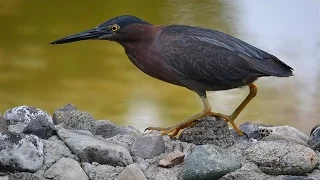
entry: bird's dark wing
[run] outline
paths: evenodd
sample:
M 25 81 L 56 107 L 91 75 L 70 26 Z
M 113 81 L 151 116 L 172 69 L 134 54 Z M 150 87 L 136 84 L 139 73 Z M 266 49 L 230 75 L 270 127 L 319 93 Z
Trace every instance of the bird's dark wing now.
M 162 45 L 162 54 L 164 54 L 166 63 L 176 71 L 190 79 L 207 82 L 227 84 L 231 81 L 245 79 L 250 77 L 273 76 L 288 76 L 292 75 L 292 68 L 282 62 L 274 56 L 267 53 L 238 39 L 221 32 L 207 29 L 185 26 L 180 26 L 172 25 L 164 28 L 157 42 Z

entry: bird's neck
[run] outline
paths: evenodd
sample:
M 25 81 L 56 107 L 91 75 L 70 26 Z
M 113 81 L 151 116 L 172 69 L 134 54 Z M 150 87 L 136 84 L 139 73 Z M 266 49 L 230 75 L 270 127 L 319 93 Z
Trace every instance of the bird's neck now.
M 126 50 L 132 49 L 145 48 L 149 47 L 156 41 L 158 36 L 161 32 L 163 28 L 162 26 L 142 25 L 136 25 L 126 29 L 125 36 L 123 39 L 115 40 L 117 42 L 123 46 Z

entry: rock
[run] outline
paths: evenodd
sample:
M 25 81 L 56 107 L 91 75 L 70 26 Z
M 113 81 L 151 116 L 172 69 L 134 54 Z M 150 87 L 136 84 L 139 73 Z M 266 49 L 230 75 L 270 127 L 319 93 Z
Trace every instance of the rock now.
M 260 129 L 263 129 L 271 131 L 271 135 L 274 135 L 285 136 L 289 137 L 293 139 L 298 139 L 302 141 L 307 142 L 308 140 L 308 136 L 301 132 L 295 128 L 290 126 L 284 125 L 286 126 L 282 126 L 266 127 L 260 127 Z
M 137 138 L 131 149 L 131 154 L 134 156 L 138 156 L 144 158 L 151 158 L 159 155 L 164 152 L 165 152 L 165 146 L 164 141 L 162 136 L 156 135 L 158 136 L 141 136 Z
M 291 176 L 290 177 L 286 177 L 282 179 L 285 180 L 318 180 L 314 178 L 300 177 L 294 176 L 296 177 Z
M 44 119 L 53 124 L 53 121 L 50 115 L 46 112 L 40 109 L 36 108 L 32 106 L 20 106 L 13 108 L 6 111 L 3 116 L 8 125 L 14 125 L 20 122 L 21 123 L 27 124 L 34 120 L 38 118 L 40 118 Z
M 178 140 L 172 140 L 168 137 L 170 136 L 163 136 L 163 137 L 165 141 L 165 145 L 166 149 L 165 152 L 171 152 L 178 151 L 182 152 L 185 156 L 185 158 L 189 156 L 194 150 L 197 146 L 195 144 L 184 142 L 182 142 Z
M 23 133 L 24 128 L 27 128 L 25 127 L 29 124 L 27 124 L 20 122 L 18 123 L 17 123 L 13 125 L 9 125 L 8 127 L 8 131 L 18 133 Z
M 89 176 L 90 180 L 113 180 L 122 172 L 124 168 L 119 166 L 115 167 L 108 165 L 95 165 L 88 163 L 82 163 L 82 167 L 83 169 L 86 173 Z
M 292 143 L 271 142 L 258 141 L 248 148 L 243 154 L 244 157 L 258 165 L 258 166 L 264 173 L 278 175 L 276 174 L 298 175 L 302 175 L 308 172 L 312 171 L 318 162 L 316 153 L 309 148 L 298 144 Z
M 314 169 L 311 173 L 307 174 L 308 178 L 313 178 L 317 180 L 319 180 L 320 178 L 320 168 L 316 169 Z
M 77 110 L 77 109 L 74 105 L 70 104 L 69 104 L 65 105 L 65 106 L 58 109 L 53 113 L 53 118 L 52 116 L 53 122 L 55 125 L 59 124 L 63 122 L 67 119 L 69 119 L 69 117 L 68 112 L 70 111 Z
M 137 166 L 138 165 L 133 164 L 131 164 L 127 166 L 115 179 L 116 180 L 147 180 L 147 179 L 143 173 Z
M 26 172 L 15 172 L 10 174 L 9 176 L 9 180 L 47 180 L 47 179 L 43 177 L 44 172 L 41 170 L 38 171 L 34 173 Z M 1 180 L 1 176 L 0 179 Z
M 234 171 L 240 168 L 241 166 L 240 162 L 236 156 L 226 151 L 226 152 L 222 149 L 217 146 L 213 145 L 204 145 L 196 148 L 194 152 L 187 158 L 186 157 L 185 163 L 182 167 L 181 171 L 179 175 L 179 179 L 188 180 L 196 180 L 203 179 L 214 180 L 219 178 L 225 175 L 230 172 Z
M 64 158 L 64 157 L 59 160 L 45 172 L 44 177 L 47 178 L 55 180 L 64 180 L 68 179 L 69 180 L 89 180 L 89 179 L 85 172 L 83 171 L 78 162 L 70 158 Z
M 114 166 L 126 166 L 134 162 L 128 150 L 124 147 L 120 145 L 98 139 L 89 134 L 89 132 L 82 131 L 62 130 L 58 131 L 58 135 L 71 150 L 75 154 L 80 158 L 82 162 L 97 162 L 100 164 L 108 164 Z
M 242 167 L 239 169 L 233 172 L 227 174 L 219 179 L 220 180 L 282 180 L 282 177 L 277 177 L 263 173 L 258 167 L 258 166 L 253 163 L 249 162 L 250 161 L 243 160 L 242 162 L 241 160 Z
M 178 151 L 177 151 L 170 153 L 165 156 L 164 158 L 159 161 L 159 166 L 164 167 L 171 167 L 177 164 L 179 164 L 183 162 L 185 156 L 182 152 Z
M 53 164 L 63 157 L 70 158 L 77 160 L 79 160 L 77 156 L 73 155 L 71 150 L 60 140 L 57 138 L 53 137 L 47 140 L 42 140 L 42 141 L 44 145 L 44 167 L 47 168 L 51 167 Z
M 1 176 L 0 174 L 0 180 L 9 180 L 9 176 Z M 22 178 L 18 180 L 24 180 Z
M 179 138 L 180 141 L 197 144 L 197 145 L 208 144 L 213 144 L 222 147 L 226 147 L 230 146 L 234 144 L 234 138 L 231 131 L 230 132 L 229 127 L 225 121 L 221 119 L 216 118 L 212 116 L 206 116 L 198 121 L 193 127 L 187 128 L 183 130 Z
M 119 135 L 114 136 L 110 138 L 107 138 L 106 140 L 114 143 L 119 144 L 127 148 L 127 149 L 131 149 L 136 140 L 137 137 L 135 136 L 126 134 L 122 135 L 119 134 Z
M 23 133 L 28 134 L 33 134 L 43 139 L 47 139 L 53 135 L 56 134 L 56 130 L 52 123 L 48 122 L 44 117 L 40 117 L 36 119 L 35 119 L 32 121 L 24 128 Z
M 62 127 L 67 129 L 74 130 L 86 130 L 92 132 L 94 135 L 95 131 L 95 126 L 94 119 L 89 113 L 78 110 L 73 110 L 71 111 L 65 111 L 65 118 L 63 122 Z
M 311 130 L 310 137 L 308 140 L 308 144 L 311 148 L 315 150 L 320 151 L 320 124 L 316 126 Z
M 2 132 L 6 132 L 8 129 L 7 125 L 1 113 L 0 114 L 0 134 Z
M 42 166 L 43 162 L 43 144 L 37 136 L 31 135 L 27 135 L 14 133 L 9 131 L 5 133 L 0 133 L 0 171 L 15 171 L 13 170 L 22 171 L 27 171 L 34 172 L 38 170 Z
M 97 120 L 99 121 L 95 121 L 95 128 L 96 130 L 95 135 L 100 135 L 104 138 L 109 138 L 113 137 L 117 135 L 124 135 L 128 134 L 137 135 L 141 135 L 141 132 L 138 130 L 132 127 L 126 127 L 114 124 L 111 121 L 107 120 Z
M 264 141 L 272 141 L 285 142 L 289 142 L 298 144 L 303 145 L 308 147 L 308 144 L 304 141 L 303 140 L 292 137 L 282 135 L 272 134 L 268 136 L 267 136 L 262 139 Z
M 249 122 L 245 122 L 239 126 L 239 128 L 248 138 L 252 138 L 257 140 L 261 140 L 262 138 L 267 136 L 272 132 L 271 130 L 267 130 L 261 129 L 259 125 L 257 124 L 253 124 Z

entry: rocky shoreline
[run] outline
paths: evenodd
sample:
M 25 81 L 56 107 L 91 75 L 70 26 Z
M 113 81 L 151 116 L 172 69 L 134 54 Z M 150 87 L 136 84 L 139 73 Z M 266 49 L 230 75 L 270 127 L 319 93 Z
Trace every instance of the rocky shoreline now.
M 224 180 L 320 180 L 320 125 L 314 126 L 309 137 L 295 128 L 288 126 L 276 126 L 246 123 L 242 124 L 239 128 L 247 135 L 239 137 L 223 120 L 210 116 L 200 119 L 194 127 L 185 129 L 177 139 L 171 139 L 167 136 L 162 136 L 157 132 L 142 133 L 133 127 L 119 126 L 107 120 L 95 120 L 89 113 L 79 110 L 74 106 L 69 104 L 53 112 L 52 116 L 43 110 L 30 106 L 21 106 L 10 109 L 0 116 L 0 180 L 29 180 L 46 179 L 63 180 L 67 179 L 84 180 L 149 180 L 199 180 L 204 179 L 213 180 L 217 179 Z

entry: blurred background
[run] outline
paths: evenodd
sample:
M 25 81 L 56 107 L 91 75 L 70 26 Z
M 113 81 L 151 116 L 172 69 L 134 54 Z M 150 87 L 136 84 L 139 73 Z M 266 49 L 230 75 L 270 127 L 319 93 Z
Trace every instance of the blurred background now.
M 98 41 L 84 41 L 56 46 L 50 45 L 53 40 L 85 30 L 89 29 L 115 16 L 126 14 L 134 15 L 154 24 L 180 24 L 198 26 L 214 29 L 228 33 L 276 56 L 286 63 L 293 67 L 295 76 L 288 78 L 260 78 L 257 82 L 259 89 L 258 94 L 237 119 L 237 124 L 248 121 L 256 123 L 262 123 L 278 125 L 291 125 L 306 133 L 310 132 L 311 128 L 320 123 L 320 0 L 305 1 L 301 0 L 270 0 L 256 1 L 252 0 L 222 1 L 205 0 L 201 1 L 193 0 L 189 1 L 169 0 L 158 1 L 154 0 L 138 0 L 133 3 L 129 0 L 116 1 L 104 0 L 89 1 L 73 0 L 66 1 L 62 0 L 49 1 L 37 0 L 30 1 L 24 0 L 0 1 L 0 112 L 4 113 L 7 109 L 20 105 L 31 105 L 47 111 L 51 114 L 58 108 L 68 103 L 72 103 L 82 110 L 90 112 L 97 119 L 108 119 L 116 123 L 124 125 L 131 125 L 141 130 L 149 126 L 170 126 L 187 117 L 199 112 L 202 108 L 202 103 L 196 94 L 184 88 L 165 83 L 147 76 L 135 67 L 127 58 L 122 47 L 114 42 Z M 240 89 L 209 93 L 209 99 L 214 111 L 230 114 L 248 94 L 248 87 Z

